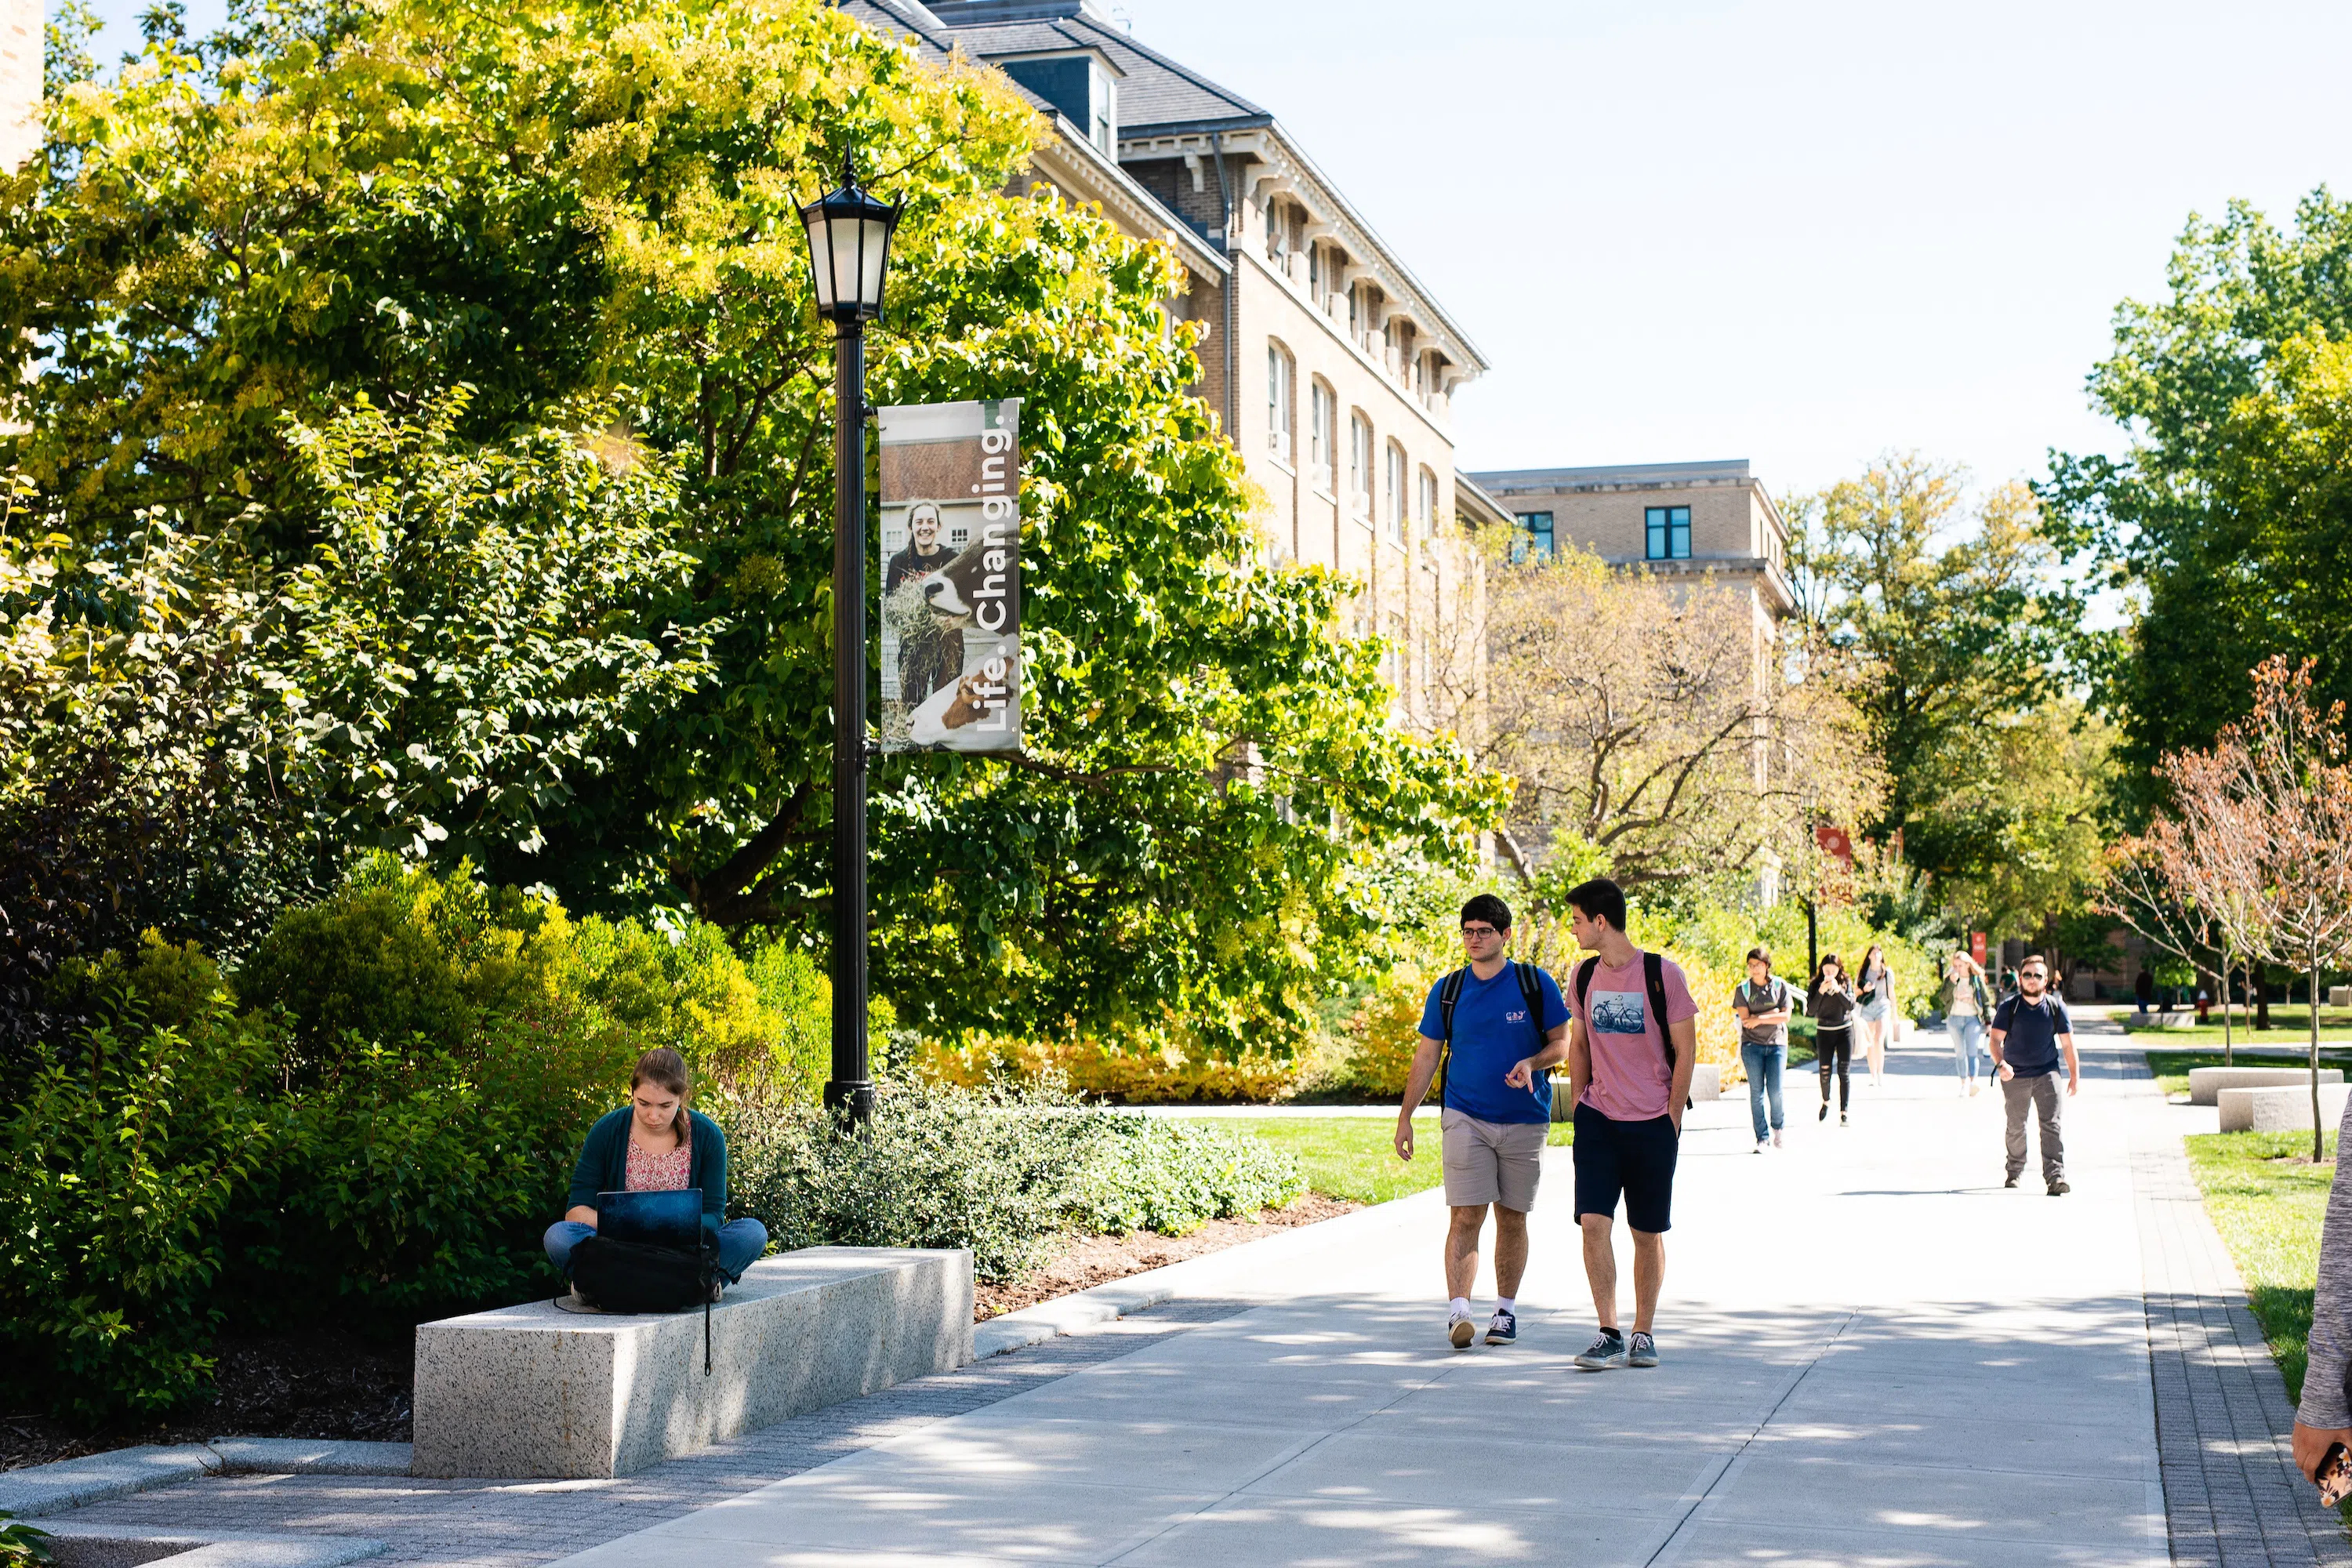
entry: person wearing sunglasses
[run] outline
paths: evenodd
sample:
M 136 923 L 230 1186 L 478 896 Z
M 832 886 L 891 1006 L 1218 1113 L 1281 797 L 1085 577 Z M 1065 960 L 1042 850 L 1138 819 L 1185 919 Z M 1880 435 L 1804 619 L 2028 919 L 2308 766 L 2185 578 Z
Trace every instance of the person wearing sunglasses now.
M 1507 1345 L 1516 1342 L 1516 1296 L 1528 1257 L 1527 1214 L 1533 1208 L 1552 1116 L 1552 1089 L 1546 1066 L 1567 1056 L 1568 1010 L 1552 975 L 1506 955 L 1512 912 L 1500 897 L 1479 893 L 1461 910 L 1461 937 L 1467 963 L 1435 983 L 1427 999 L 1394 1136 L 1395 1152 L 1406 1163 L 1415 1155 L 1412 1117 L 1444 1061 L 1440 1157 L 1450 1220 L 1443 1256 L 1448 1300 L 1447 1338 L 1455 1350 L 1468 1350 L 1477 1333 L 1469 1300 L 1478 1271 L 1480 1237 L 1490 1208 L 1496 1222 L 1495 1268 L 1497 1300 L 1485 1333 L 1487 1345 Z
M 2049 1196 L 2063 1196 L 2071 1189 L 2065 1177 L 2061 1122 L 2061 1101 L 2054 1079 L 2063 1059 L 2069 1097 L 2080 1091 L 2081 1072 L 2065 1004 L 2048 990 L 2049 969 L 2042 955 L 2029 955 L 2018 968 L 2018 994 L 2004 1000 L 1997 1009 L 1989 1034 L 1991 1058 L 2002 1086 L 2006 1116 L 2006 1187 L 2017 1187 L 2028 1156 L 2025 1121 L 2029 1106 L 2037 1113 L 2042 1173 Z

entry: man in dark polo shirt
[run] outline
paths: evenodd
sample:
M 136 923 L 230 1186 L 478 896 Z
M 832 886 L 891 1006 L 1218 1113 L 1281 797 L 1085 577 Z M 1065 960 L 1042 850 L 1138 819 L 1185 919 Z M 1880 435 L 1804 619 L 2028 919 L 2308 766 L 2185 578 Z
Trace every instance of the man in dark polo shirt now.
M 2060 1100 L 2054 1077 L 2063 1060 L 2070 1096 L 2079 1091 L 2080 1067 L 2064 1003 L 2048 990 L 2049 968 L 2042 955 L 2030 955 L 2017 970 L 2018 993 L 2000 1002 L 1989 1030 L 1991 1056 L 2002 1084 L 2006 1115 L 2006 1187 L 2016 1187 L 2028 1156 L 2025 1121 L 2029 1102 L 2038 1114 L 2042 1173 L 2050 1196 L 2064 1195 L 2070 1189 L 2064 1175 Z

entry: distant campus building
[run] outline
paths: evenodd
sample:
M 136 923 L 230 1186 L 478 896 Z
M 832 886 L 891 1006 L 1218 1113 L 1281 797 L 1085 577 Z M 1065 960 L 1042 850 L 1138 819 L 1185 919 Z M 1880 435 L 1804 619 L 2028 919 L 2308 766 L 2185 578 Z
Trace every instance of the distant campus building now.
M 1328 566 L 1364 582 L 1350 630 L 1385 635 L 1401 652 L 1388 671 L 1406 718 L 1426 728 L 1446 727 L 1462 715 L 1438 696 L 1475 690 L 1477 671 L 1445 668 L 1477 645 L 1450 634 L 1482 618 L 1483 573 L 1461 530 L 1504 520 L 1499 507 L 1465 490 L 1454 467 L 1453 395 L 1488 366 L 1466 334 L 1271 113 L 1139 43 L 1087 0 L 848 0 L 851 16 L 1002 68 L 1053 121 L 1057 136 L 1035 159 L 1034 176 L 1076 200 L 1093 202 L 1130 234 L 1167 240 L 1188 270 L 1189 291 L 1171 308 L 1206 327 L 1201 388 L 1269 503 L 1260 525 L 1276 558 Z

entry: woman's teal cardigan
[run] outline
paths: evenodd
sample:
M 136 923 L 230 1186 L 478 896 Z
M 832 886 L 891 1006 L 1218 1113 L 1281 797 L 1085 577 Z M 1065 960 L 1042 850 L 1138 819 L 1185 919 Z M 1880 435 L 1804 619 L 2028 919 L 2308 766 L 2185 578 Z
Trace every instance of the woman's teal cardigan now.
M 598 1120 L 587 1133 L 571 1184 L 566 1207 L 595 1207 L 598 1194 L 625 1188 L 627 1146 L 633 1109 L 625 1105 Z M 691 1131 L 688 1185 L 700 1189 L 703 1200 L 702 1227 L 714 1233 L 723 1222 L 727 1190 L 727 1153 L 725 1139 L 717 1123 L 699 1112 L 688 1110 Z

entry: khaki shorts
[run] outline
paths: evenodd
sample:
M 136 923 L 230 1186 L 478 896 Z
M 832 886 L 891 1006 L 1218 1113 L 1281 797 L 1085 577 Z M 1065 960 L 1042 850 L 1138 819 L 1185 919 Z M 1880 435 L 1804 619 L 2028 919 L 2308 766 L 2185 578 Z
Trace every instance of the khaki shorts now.
M 1445 1109 L 1441 1117 L 1444 1187 L 1450 1207 L 1479 1206 L 1495 1204 L 1523 1213 L 1532 1210 L 1541 1174 L 1541 1159 L 1550 1129 L 1544 1123 L 1492 1123 L 1452 1109 Z

